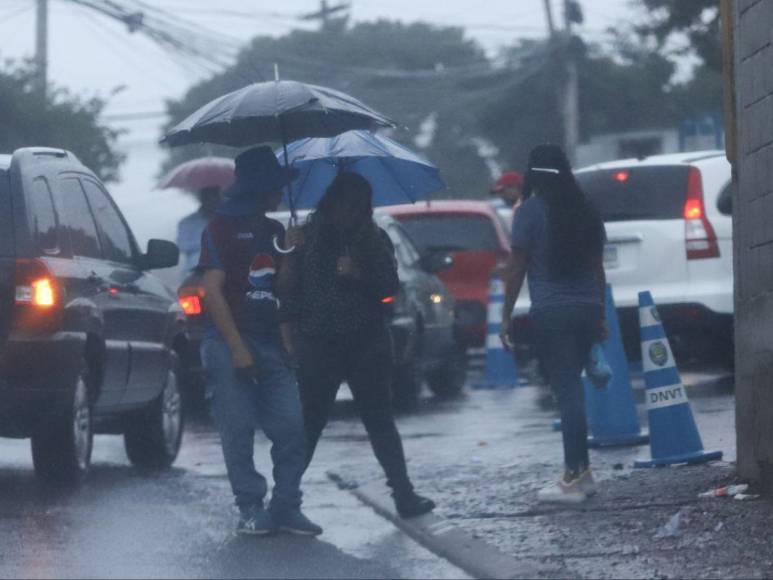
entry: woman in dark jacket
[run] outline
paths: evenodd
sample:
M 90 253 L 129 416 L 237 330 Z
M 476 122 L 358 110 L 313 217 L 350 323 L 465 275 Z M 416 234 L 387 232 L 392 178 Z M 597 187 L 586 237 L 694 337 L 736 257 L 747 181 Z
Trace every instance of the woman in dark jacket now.
M 286 288 L 282 309 L 284 319 L 291 323 L 293 337 L 289 342 L 294 345 L 299 365 L 298 377 L 305 419 L 309 463 L 328 419 L 341 383 L 348 382 L 376 456 L 385 472 L 398 511 L 402 517 L 413 517 L 429 512 L 435 507 L 433 502 L 416 494 L 408 476 L 402 443 L 394 421 L 391 406 L 392 343 L 388 327 L 388 315 L 383 301 L 399 292 L 399 282 L 392 244 L 387 235 L 373 221 L 372 190 L 368 181 L 356 174 L 343 172 L 336 177 L 298 237 L 301 246 L 287 260 L 281 285 Z
M 502 320 L 508 320 L 527 273 L 532 304 L 531 314 L 539 357 L 559 402 L 564 447 L 565 473 L 558 483 L 542 490 L 537 494 L 540 501 L 563 502 L 580 502 L 595 491 L 590 469 L 587 442 L 587 423 L 581 374 L 590 354 L 593 343 L 605 337 L 604 306 L 606 281 L 603 266 L 604 227 L 599 215 L 577 184 L 565 154 L 558 146 L 542 145 L 531 151 L 524 190 L 526 200 L 514 216 L 512 231 L 512 253 L 507 267 L 505 300 Z M 507 349 L 513 348 L 508 325 L 502 325 L 502 341 Z

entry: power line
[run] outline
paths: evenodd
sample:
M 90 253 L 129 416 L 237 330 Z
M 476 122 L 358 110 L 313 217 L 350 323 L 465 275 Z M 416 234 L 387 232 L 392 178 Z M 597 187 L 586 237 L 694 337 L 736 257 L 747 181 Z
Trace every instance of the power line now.
M 19 16 L 32 10 L 33 5 L 29 3 L 19 8 L 13 9 L 3 14 L 0 14 L 0 19 L 5 23 L 14 18 Z
M 240 39 L 221 32 L 212 30 L 200 24 L 181 17 L 157 6 L 154 6 L 142 0 L 131 0 L 142 10 L 149 11 L 151 14 L 145 13 L 147 18 L 153 19 L 152 13 L 155 13 L 157 18 L 166 26 L 172 26 L 182 30 L 186 30 L 202 37 L 208 37 L 219 41 L 228 43 L 234 48 L 239 48 L 245 43 Z
M 138 60 L 140 57 L 132 51 L 130 47 L 122 45 L 119 37 L 105 32 L 100 22 L 94 14 L 88 10 L 81 7 L 79 13 L 84 22 L 94 31 L 94 34 L 100 37 L 103 44 L 108 47 L 122 60 L 129 63 L 137 69 L 152 77 L 155 82 L 166 85 L 171 88 L 172 85 L 166 77 L 154 74 L 150 69 L 147 59 Z M 156 62 L 154 58 L 149 62 Z
M 105 114 L 101 115 L 102 119 L 109 122 L 123 122 L 140 121 L 158 119 L 164 119 L 168 117 L 168 111 L 144 111 L 146 112 L 124 113 L 119 113 Z
M 175 18 L 169 13 L 139 0 L 134 0 L 135 8 L 113 0 L 66 0 L 72 3 L 91 9 L 103 15 L 126 24 L 130 32 L 139 32 L 149 37 L 168 52 L 171 48 L 176 52 L 206 63 L 206 70 L 210 73 L 220 70 L 230 65 L 236 53 L 236 40 L 224 35 L 212 32 L 196 24 L 188 23 L 183 19 Z M 144 7 L 162 16 L 148 15 L 140 9 Z M 231 45 L 230 51 L 227 45 Z

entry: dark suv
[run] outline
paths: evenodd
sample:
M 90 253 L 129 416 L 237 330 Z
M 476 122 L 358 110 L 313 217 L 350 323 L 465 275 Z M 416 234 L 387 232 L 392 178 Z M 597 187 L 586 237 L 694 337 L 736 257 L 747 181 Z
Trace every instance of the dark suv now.
M 129 227 L 99 179 L 68 151 L 28 147 L 0 157 L 0 437 L 31 438 L 35 472 L 48 479 L 73 479 L 88 470 L 94 433 L 124 434 L 128 458 L 137 466 L 152 468 L 168 467 L 177 456 L 182 436 L 183 424 L 176 352 L 184 348 L 185 333 L 184 316 L 174 296 L 149 270 L 176 265 L 179 251 L 172 242 L 150 240 L 147 253 L 140 253 Z

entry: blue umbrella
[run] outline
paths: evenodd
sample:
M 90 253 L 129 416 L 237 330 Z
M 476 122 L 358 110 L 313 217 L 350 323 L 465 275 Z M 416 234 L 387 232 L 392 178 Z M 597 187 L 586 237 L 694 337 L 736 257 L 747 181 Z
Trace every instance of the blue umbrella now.
M 301 208 L 314 208 L 338 173 L 344 171 L 358 173 L 369 181 L 373 189 L 375 207 L 415 202 L 426 198 L 429 194 L 447 188 L 437 168 L 414 152 L 391 139 L 361 130 L 354 130 L 329 138 L 313 138 L 297 141 L 288 145 L 287 152 L 290 165 L 300 173 L 292 185 L 294 207 Z M 283 150 L 276 154 L 281 163 L 285 160 Z

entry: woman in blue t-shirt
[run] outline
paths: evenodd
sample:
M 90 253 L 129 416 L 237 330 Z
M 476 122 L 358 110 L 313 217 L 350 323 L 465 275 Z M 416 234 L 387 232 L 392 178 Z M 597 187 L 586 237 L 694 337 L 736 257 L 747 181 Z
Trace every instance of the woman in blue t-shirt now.
M 566 156 L 559 146 L 542 144 L 531 151 L 524 189 L 525 201 L 514 216 L 512 231 L 512 252 L 506 271 L 506 291 L 502 320 L 509 320 L 526 274 L 532 303 L 531 313 L 538 355 L 559 402 L 565 459 L 565 473 L 557 483 L 540 491 L 538 496 L 541 501 L 564 502 L 581 502 L 594 492 L 594 482 L 590 471 L 587 442 L 587 423 L 581 374 L 594 343 L 606 335 L 604 308 L 606 278 L 603 267 L 604 225 L 598 213 L 577 184 Z M 509 325 L 503 324 L 501 337 L 506 349 L 512 349 Z

